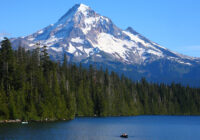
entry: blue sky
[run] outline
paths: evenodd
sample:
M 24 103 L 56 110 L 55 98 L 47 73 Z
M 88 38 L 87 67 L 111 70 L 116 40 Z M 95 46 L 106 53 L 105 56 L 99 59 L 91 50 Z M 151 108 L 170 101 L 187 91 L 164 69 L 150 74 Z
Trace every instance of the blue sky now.
M 75 4 L 80 3 L 86 4 L 96 11 L 96 12 L 108 17 L 120 28 L 125 29 L 130 26 L 137 31 L 146 37 L 155 42 L 167 48 L 172 50 L 186 55 L 200 57 L 200 1 L 198 0 L 128 0 L 1 0 L 0 15 L 1 13 L 0 26 L 0 36 L 5 35 L 9 37 L 13 37 L 24 36 L 31 34 L 38 30 L 43 28 L 50 24 L 54 23 Z

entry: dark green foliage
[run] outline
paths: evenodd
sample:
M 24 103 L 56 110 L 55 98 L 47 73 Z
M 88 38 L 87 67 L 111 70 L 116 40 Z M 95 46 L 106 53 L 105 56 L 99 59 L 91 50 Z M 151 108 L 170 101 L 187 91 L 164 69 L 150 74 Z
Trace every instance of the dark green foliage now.
M 184 115 L 200 115 L 200 89 L 196 88 L 184 87 L 178 84 L 173 83 L 169 86 L 164 84 L 149 84 L 144 78 L 139 82 L 134 82 L 123 76 L 119 77 L 116 73 L 101 70 L 97 70 L 91 65 L 88 70 L 80 66 L 68 64 L 66 54 L 62 64 L 54 62 L 50 60 L 45 46 L 41 49 L 38 48 L 31 51 L 26 51 L 20 47 L 15 52 L 11 48 L 11 44 L 7 38 L 2 41 L 0 52 L 0 120 L 11 119 L 34 120 L 53 120 L 72 119 L 76 116 L 108 116 L 131 115 L 159 114 Z

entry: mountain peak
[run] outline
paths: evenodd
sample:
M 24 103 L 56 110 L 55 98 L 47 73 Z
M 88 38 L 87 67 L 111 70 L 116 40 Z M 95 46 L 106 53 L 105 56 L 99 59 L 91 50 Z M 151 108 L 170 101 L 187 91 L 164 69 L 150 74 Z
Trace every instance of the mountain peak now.
M 75 15 L 76 13 L 80 13 L 84 15 L 85 17 L 89 12 L 90 10 L 91 12 L 91 8 L 88 6 L 84 4 L 75 4 L 71 9 L 67 11 L 67 13 L 62 16 L 59 20 L 60 21 L 67 18 L 68 17 L 72 15 Z
M 76 13 L 77 12 L 85 13 L 90 10 L 92 9 L 88 6 L 84 4 L 80 3 L 81 4 L 76 4 L 70 9 L 74 9 L 72 10 Z
M 78 11 L 83 13 L 87 11 L 88 10 L 90 10 L 90 7 L 84 4 L 78 4 Z

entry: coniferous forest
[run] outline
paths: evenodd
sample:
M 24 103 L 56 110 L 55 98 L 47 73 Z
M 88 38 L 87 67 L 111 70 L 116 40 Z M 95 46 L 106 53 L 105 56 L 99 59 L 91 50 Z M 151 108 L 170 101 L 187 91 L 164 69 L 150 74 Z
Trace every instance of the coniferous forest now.
M 6 37 L 1 43 L 0 54 L 0 120 L 18 119 L 25 120 L 64 120 L 72 119 L 76 116 L 109 116 L 132 115 L 155 115 L 200 115 L 200 89 L 187 87 L 172 83 L 171 85 L 149 83 L 143 78 L 140 82 L 135 82 L 123 76 L 119 76 L 113 72 L 108 72 L 108 70 L 96 69 L 94 65 L 84 69 L 81 65 L 78 66 L 67 61 L 67 57 L 65 55 L 62 63 L 53 61 L 49 58 L 46 47 L 34 49 L 35 50 L 27 51 L 21 47 L 16 50 L 12 50 L 11 44 Z

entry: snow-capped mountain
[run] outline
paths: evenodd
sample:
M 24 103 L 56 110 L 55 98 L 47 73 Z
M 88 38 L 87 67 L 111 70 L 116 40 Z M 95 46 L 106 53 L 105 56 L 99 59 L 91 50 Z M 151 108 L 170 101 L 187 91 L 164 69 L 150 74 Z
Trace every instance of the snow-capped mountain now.
M 35 33 L 25 37 L 11 39 L 14 48 L 20 46 L 25 47 L 28 49 L 32 49 L 38 47 L 36 44 L 40 43 L 40 47 L 46 45 L 52 59 L 56 59 L 63 60 L 63 53 L 67 54 L 69 60 L 73 62 L 81 62 L 85 64 L 89 64 L 94 63 L 98 65 L 103 65 L 103 67 L 107 67 L 112 70 L 122 73 L 135 79 L 139 79 L 143 76 L 147 78 L 148 80 L 169 82 L 174 81 L 181 82 L 186 84 L 190 83 L 190 76 L 192 71 L 199 73 L 200 59 L 186 56 L 173 52 L 147 39 L 129 27 L 125 31 L 119 28 L 108 18 L 97 13 L 89 7 L 83 4 L 78 4 L 73 7 L 54 24 L 49 25 L 45 28 L 40 30 Z M 199 76 L 193 75 L 195 77 L 200 79 Z

